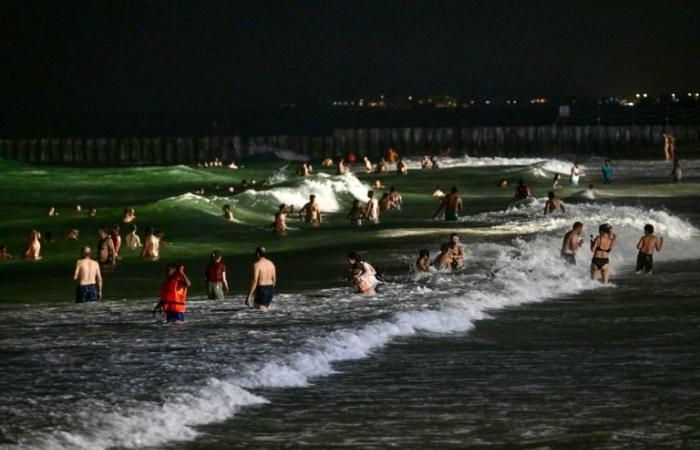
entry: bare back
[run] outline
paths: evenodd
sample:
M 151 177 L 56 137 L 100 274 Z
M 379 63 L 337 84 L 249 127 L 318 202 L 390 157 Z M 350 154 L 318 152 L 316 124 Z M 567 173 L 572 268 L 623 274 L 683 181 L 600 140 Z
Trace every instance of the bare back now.
M 74 278 L 79 285 L 86 285 L 97 284 L 101 279 L 101 274 L 99 264 L 95 261 L 89 258 L 84 258 L 77 261 Z
M 273 287 L 276 283 L 276 269 L 273 263 L 269 260 L 265 258 L 262 258 L 254 263 L 253 268 L 254 277 L 256 280 L 258 286 L 267 286 L 272 285 Z

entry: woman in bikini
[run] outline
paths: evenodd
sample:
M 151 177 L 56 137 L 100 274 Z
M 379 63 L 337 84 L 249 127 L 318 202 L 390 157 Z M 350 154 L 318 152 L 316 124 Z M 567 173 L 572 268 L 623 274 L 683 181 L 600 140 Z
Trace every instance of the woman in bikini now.
M 599 236 L 591 241 L 591 250 L 593 253 L 593 258 L 591 264 L 591 279 L 595 279 L 595 275 L 599 270 L 601 273 L 601 280 L 604 285 L 609 282 L 609 254 L 614 248 L 616 237 L 612 232 L 612 227 L 608 224 L 602 224 L 599 228 Z

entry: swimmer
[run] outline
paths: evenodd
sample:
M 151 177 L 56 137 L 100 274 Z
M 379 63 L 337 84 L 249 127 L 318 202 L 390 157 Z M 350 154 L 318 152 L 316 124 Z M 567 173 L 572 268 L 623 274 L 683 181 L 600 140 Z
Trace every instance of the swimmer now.
M 77 282 L 75 301 L 78 303 L 91 302 L 97 302 L 102 300 L 103 282 L 100 269 L 100 265 L 95 261 L 91 259 L 91 250 L 89 246 L 84 246 L 81 251 L 81 258 L 76 263 L 73 280 Z
M 654 234 L 654 227 L 650 224 L 646 224 L 644 227 L 644 236 L 641 237 L 637 245 L 639 252 L 637 257 L 636 274 L 646 273 L 651 275 L 653 268 L 653 255 L 655 251 L 661 251 L 664 242 L 663 237 L 656 237 Z
M 75 241 L 79 240 L 79 230 L 74 228 L 75 229 L 71 229 L 67 232 L 66 239 L 69 241 Z
M 673 165 L 671 174 L 673 182 L 677 183 L 681 181 L 682 177 L 682 171 L 683 169 L 678 159 L 679 158 L 674 157 L 673 161 Z
M 235 186 L 233 185 L 229 185 L 227 188 L 227 192 L 232 195 L 233 194 L 235 193 Z
M 580 166 L 578 160 L 571 169 L 570 176 L 570 185 L 573 186 L 578 186 L 581 174 L 581 171 Z
M 286 224 L 287 215 L 291 213 L 289 208 L 285 204 L 281 204 L 278 209 L 278 211 L 275 215 L 273 224 L 272 225 L 274 232 L 278 234 L 285 234 L 289 229 Z
M 435 187 L 431 195 L 434 197 L 438 198 L 439 201 L 447 195 L 442 191 L 440 186 L 439 185 Z
M 389 194 L 385 192 L 386 193 L 383 193 L 382 197 L 379 201 L 379 207 L 380 213 L 382 213 L 389 210 L 393 208 L 393 203 L 390 198 Z
M 91 219 L 92 218 L 96 217 L 97 213 L 97 212 L 96 208 L 93 207 L 89 209 L 88 215 Z
M 388 165 L 387 161 L 383 158 L 382 157 L 376 167 L 376 172 L 379 173 L 384 173 L 388 171 Z
M 426 249 L 421 249 L 415 264 L 416 269 L 420 272 L 429 272 L 429 251 Z
M 432 155 L 431 154 L 429 158 L 432 165 L 432 169 L 440 169 L 437 159 Z
M 525 184 L 524 180 L 520 179 L 517 187 L 514 193 L 514 200 L 526 200 L 531 198 L 532 196 L 530 189 Z
M 452 268 L 453 261 L 453 257 L 449 242 L 441 245 L 440 253 L 441 254 L 437 255 L 433 263 L 434 267 L 439 270 L 447 270 Z
M 360 205 L 360 201 L 354 198 L 351 209 L 346 217 L 350 220 L 350 226 L 362 226 L 363 211 Z
M 368 200 L 366 205 L 363 211 L 363 217 L 370 223 L 375 225 L 379 223 L 379 207 L 377 199 L 374 198 L 374 193 L 371 189 L 367 194 Z
M 99 239 L 98 246 L 98 253 L 97 260 L 101 265 L 114 267 L 116 264 L 116 253 L 113 241 L 110 235 L 105 227 L 102 226 L 98 228 L 98 235 Z
M 498 184 L 497 186 L 502 189 L 504 189 L 508 187 L 508 181 L 505 179 L 501 179 Z
M 553 190 L 557 190 L 561 188 L 560 179 L 561 181 L 561 175 L 558 173 L 557 172 L 554 176 L 552 187 Z
M 300 167 L 297 173 L 298 173 L 298 175 L 305 177 L 310 175 L 311 170 L 310 167 L 307 162 L 304 162 Z
M 596 272 L 601 272 L 601 280 L 604 284 L 608 283 L 610 267 L 609 262 L 609 255 L 615 246 L 616 237 L 612 232 L 612 227 L 608 224 L 602 224 L 599 228 L 599 236 L 591 240 L 591 250 L 594 254 L 591 264 L 591 280 L 595 279 Z
M 404 159 L 399 159 L 397 163 L 397 174 L 402 175 L 408 175 L 408 168 L 407 164 L 402 160 Z
M 459 234 L 453 233 L 450 237 L 450 248 L 452 255 L 452 263 L 451 265 L 453 270 L 461 270 L 464 266 L 464 246 L 461 244 Z
M 140 238 L 137 234 L 137 227 L 134 223 L 129 226 L 129 231 L 124 240 L 127 248 L 133 250 L 141 246 Z
M 373 166 L 371 162 L 366 155 L 365 157 L 364 155 L 363 160 L 365 169 L 368 173 L 372 172 L 373 168 Z
M 120 248 L 121 250 L 122 240 L 120 234 L 120 230 L 119 226 L 115 225 L 110 229 L 110 235 L 114 246 L 115 254 L 116 259 L 120 259 L 119 254 Z
M 430 170 L 433 168 L 433 164 L 428 155 L 424 155 L 423 159 L 421 161 L 421 169 L 426 170 Z
M 577 252 L 584 244 L 584 239 L 579 239 L 583 229 L 583 224 L 580 222 L 574 222 L 572 229 L 565 234 L 562 244 L 561 253 L 561 257 L 567 264 L 576 265 L 576 261 L 575 257 Z
M 333 167 L 334 165 L 333 159 L 330 157 L 325 157 L 322 162 L 321 165 L 323 167 Z
M 82 210 L 82 208 L 80 204 L 76 204 L 74 207 L 74 213 L 76 214 L 80 214 Z
M 438 209 L 433 216 L 433 219 L 437 218 L 443 208 L 445 211 L 445 216 L 444 214 L 445 221 L 457 221 L 459 218 L 459 213 L 463 212 L 463 203 L 461 198 L 458 194 L 458 188 L 453 186 L 450 193 L 443 198 Z
M 51 206 L 48 210 L 47 215 L 51 217 L 59 215 L 55 208 L 56 207 Z
M 394 162 L 398 160 L 398 153 L 395 149 L 391 148 L 389 148 L 386 159 L 390 162 Z
M 223 218 L 227 221 L 231 222 L 234 220 L 231 208 L 232 207 L 228 204 L 224 204 L 222 208 L 223 214 Z
M 336 174 L 339 175 L 343 175 L 345 174 L 347 169 L 344 161 L 341 157 L 338 161 L 337 169 Z
M 566 212 L 565 207 L 562 201 L 556 197 L 555 192 L 551 191 L 548 194 L 548 199 L 545 204 L 544 211 L 544 215 L 551 214 L 558 210 L 564 213 Z
M 166 313 L 166 322 L 177 322 L 182 323 L 185 321 L 186 303 L 188 290 L 192 284 L 185 273 L 185 267 L 182 265 L 178 266 L 173 264 L 168 264 L 166 271 L 166 280 L 161 284 L 160 291 L 160 301 L 154 309 L 154 315 L 159 309 Z
M 132 222 L 136 220 L 135 210 L 132 208 L 125 208 L 123 211 L 123 217 L 122 222 L 126 224 L 132 223 Z
M 603 166 L 601 170 L 602 178 L 602 183 L 605 184 L 611 184 L 613 179 L 614 171 L 613 167 L 611 165 L 611 161 L 608 159 L 606 159 Z
M 369 294 L 374 294 L 376 287 L 379 283 L 378 273 L 372 265 L 362 260 L 362 259 L 357 252 L 348 252 L 347 260 L 350 266 L 350 275 L 351 281 L 357 289 L 358 293 Z
M 42 256 L 40 255 L 41 251 L 41 241 L 40 243 L 41 234 L 36 230 L 31 230 L 29 237 L 29 241 L 25 247 L 22 253 L 23 259 L 30 260 L 41 260 Z
M 11 259 L 14 257 L 9 253 L 7 245 L 3 244 L 0 244 L 0 260 L 4 260 Z
M 402 197 L 398 191 L 392 186 L 389 190 L 389 197 L 392 203 L 392 208 L 398 211 L 401 211 L 402 207 Z
M 319 205 L 316 201 L 316 196 L 312 194 L 309 198 L 309 202 L 308 202 L 301 208 L 299 212 L 300 220 L 302 220 L 306 223 L 314 225 L 320 225 L 322 222 L 322 217 Z
M 225 296 L 229 289 L 226 274 L 226 267 L 222 261 L 222 253 L 218 249 L 212 252 L 210 264 L 206 267 L 204 278 L 207 284 L 207 295 L 210 300 L 224 300 Z
M 239 167 L 233 160 L 227 167 L 232 170 L 240 169 L 239 168 Z
M 250 307 L 250 300 L 253 296 L 255 306 L 258 311 L 267 312 L 275 294 L 274 289 L 276 282 L 276 269 L 274 264 L 267 258 L 266 249 L 263 247 L 258 247 L 255 252 L 256 262 L 253 264 L 251 282 L 249 291 L 245 299 L 245 305 Z
M 381 189 L 385 188 L 385 185 L 382 184 L 380 180 L 376 179 L 378 180 L 375 180 L 371 187 L 374 189 Z
M 155 261 L 159 259 L 159 252 L 160 248 L 161 240 L 159 236 L 155 234 L 153 227 L 148 227 L 146 230 L 146 234 L 143 247 L 140 255 L 142 259 L 151 260 Z

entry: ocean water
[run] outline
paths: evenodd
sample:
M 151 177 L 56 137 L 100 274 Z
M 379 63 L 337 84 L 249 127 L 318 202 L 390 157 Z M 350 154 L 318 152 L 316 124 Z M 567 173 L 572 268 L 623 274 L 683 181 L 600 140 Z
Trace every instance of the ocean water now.
M 295 447 L 412 448 L 696 448 L 700 443 L 698 332 L 700 311 L 697 305 L 700 252 L 697 205 L 698 186 L 692 177 L 682 186 L 669 185 L 660 163 L 621 161 L 620 172 L 629 174 L 610 189 L 597 188 L 593 198 L 575 198 L 580 189 L 562 191 L 568 210 L 566 215 L 542 216 L 543 197 L 552 173 L 571 163 L 553 160 L 500 160 L 494 165 L 478 159 L 466 159 L 440 171 L 385 178 L 404 193 L 406 208 L 372 229 L 350 230 L 343 216 L 353 198 L 362 198 L 374 176 L 353 173 L 340 178 L 323 173 L 307 179 L 294 178 L 292 167 L 281 164 L 255 173 L 271 179 L 272 186 L 229 197 L 215 191 L 201 197 L 184 191 L 185 185 L 158 188 L 138 173 L 105 173 L 105 185 L 126 177 L 144 184 L 136 214 L 160 219 L 174 243 L 163 253 L 206 260 L 206 249 L 226 242 L 225 255 L 234 255 L 236 293 L 223 302 L 206 301 L 195 281 L 184 325 L 160 325 L 150 316 L 163 266 L 144 266 L 129 256 L 105 282 L 137 286 L 98 305 L 75 305 L 64 297 L 43 296 L 40 286 L 35 288 L 37 300 L 24 301 L 20 292 L 3 302 L 4 319 L 0 325 L 1 448 L 282 448 Z M 611 257 L 613 284 L 604 287 L 588 278 L 589 252 L 584 248 L 575 267 L 563 265 L 558 258 L 562 235 L 576 219 L 586 223 L 585 238 L 604 222 L 613 224 L 619 242 Z M 241 257 L 257 242 L 266 243 L 280 270 L 280 291 L 269 314 L 254 313 L 241 305 L 248 260 Z M 266 226 L 279 202 L 300 206 L 314 192 L 329 219 L 320 230 L 300 227 L 283 238 L 271 236 Z M 465 243 L 466 265 L 464 271 L 416 274 L 411 268 L 419 248 L 434 250 L 456 229 Z M 369 261 L 385 270 L 387 282 L 375 296 L 355 295 L 343 280 L 344 252 L 361 249 Z M 429 219 L 436 205 L 429 193 L 436 181 L 468 185 L 469 213 L 456 225 Z M 634 276 L 635 246 L 645 223 L 652 223 L 666 240 L 654 276 Z M 70 272 L 70 246 L 58 243 L 51 262 L 28 269 L 18 260 L 0 268 L 4 280 L 28 270 L 45 272 L 49 284 L 60 284 L 50 273 L 62 259 Z M 493 185 L 504 176 L 527 179 L 539 200 L 515 206 Z M 229 181 L 227 173 L 175 167 L 177 179 Z M 235 224 L 223 223 L 218 216 L 224 202 L 234 205 Z M 1 228 L 8 234 L 31 220 L 22 216 Z M 69 205 L 73 194 L 53 199 Z M 100 201 L 101 188 L 87 194 Z

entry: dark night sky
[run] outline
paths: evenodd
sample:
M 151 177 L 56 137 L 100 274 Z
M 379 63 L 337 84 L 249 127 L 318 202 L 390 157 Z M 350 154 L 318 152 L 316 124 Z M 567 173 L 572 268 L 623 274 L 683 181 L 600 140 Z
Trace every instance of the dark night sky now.
M 452 93 L 477 96 L 507 95 L 518 96 L 569 94 L 595 96 L 611 93 L 625 95 L 637 91 L 660 92 L 700 90 L 700 40 L 697 27 L 700 10 L 699 1 L 503 1 L 353 2 L 349 1 L 279 2 L 144 2 L 36 2 L 28 1 L 2 1 L 0 15 L 2 111 L 10 115 L 53 114 L 206 111 L 253 106 L 267 103 L 378 94 Z

